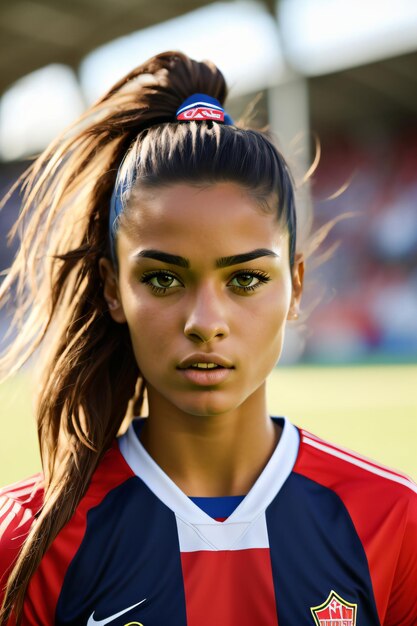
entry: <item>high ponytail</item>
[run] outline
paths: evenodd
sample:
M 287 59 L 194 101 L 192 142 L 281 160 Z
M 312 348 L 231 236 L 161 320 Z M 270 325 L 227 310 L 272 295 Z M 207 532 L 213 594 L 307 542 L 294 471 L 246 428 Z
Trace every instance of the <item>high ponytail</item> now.
M 121 424 L 128 414 L 140 414 L 145 388 L 133 354 L 127 327 L 112 322 L 102 292 L 97 260 L 109 254 L 108 221 L 109 204 L 118 168 L 132 141 L 145 129 L 175 120 L 175 111 L 189 94 L 203 90 L 223 102 L 226 96 L 225 80 L 219 70 L 211 63 L 199 63 L 178 52 L 167 52 L 154 57 L 128 74 L 41 154 L 17 183 L 24 190 L 21 213 L 11 235 L 20 235 L 20 249 L 0 288 L 0 308 L 14 295 L 16 311 L 12 322 L 17 338 L 0 356 L 0 381 L 16 372 L 40 346 L 47 345 L 36 411 L 38 434 L 45 479 L 44 505 L 33 525 L 8 580 L 0 620 L 5 625 L 11 613 L 20 621 L 27 586 L 48 547 L 73 514 L 85 492 L 98 463 L 118 433 Z
M 290 240 L 290 265 L 294 263 L 296 230 L 293 183 L 284 159 L 266 135 L 260 132 L 212 122 L 176 122 L 175 112 L 191 94 L 204 93 L 223 103 L 226 97 L 226 84 L 220 71 L 210 62 L 199 63 L 178 52 L 168 52 L 154 57 L 119 82 L 36 160 L 21 180 L 24 190 L 22 210 L 14 231 L 21 236 L 21 248 L 0 289 L 0 307 L 13 292 L 17 300 L 14 322 L 17 337 L 0 358 L 0 379 L 18 370 L 39 346 L 45 346 L 43 373 L 37 405 L 38 433 L 45 479 L 44 505 L 33 525 L 8 580 L 0 622 L 5 625 L 12 611 L 19 623 L 28 584 L 49 546 L 74 513 L 89 484 L 97 465 L 117 434 L 124 419 L 140 414 L 146 386 L 134 357 L 127 326 L 113 322 L 104 299 L 99 271 L 99 258 L 110 257 L 109 208 L 116 181 L 131 181 L 130 187 L 123 184 L 121 223 L 136 209 L 129 204 L 130 193 L 136 185 L 149 187 L 186 181 L 196 185 L 231 180 L 246 188 L 264 210 L 275 212 L 288 231 Z

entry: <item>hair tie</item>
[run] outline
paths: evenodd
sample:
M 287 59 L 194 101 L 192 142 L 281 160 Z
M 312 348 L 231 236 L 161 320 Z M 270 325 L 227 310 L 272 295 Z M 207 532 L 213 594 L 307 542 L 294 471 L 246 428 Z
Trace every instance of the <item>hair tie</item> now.
M 209 120 L 222 123 L 226 125 L 233 125 L 234 123 L 232 119 L 225 111 L 219 101 L 215 98 L 205 94 L 198 93 L 190 96 L 186 99 L 178 109 L 176 113 L 176 119 L 179 121 L 202 121 Z

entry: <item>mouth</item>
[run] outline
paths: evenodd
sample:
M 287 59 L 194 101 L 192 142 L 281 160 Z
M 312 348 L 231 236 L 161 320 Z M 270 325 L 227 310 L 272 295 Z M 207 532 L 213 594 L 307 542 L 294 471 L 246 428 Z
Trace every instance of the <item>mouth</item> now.
M 187 369 L 205 370 L 210 369 L 210 370 L 217 369 L 226 369 L 221 366 L 217 364 L 213 363 L 194 363 L 196 364 L 191 364 Z
M 219 355 L 214 355 L 194 354 L 184 359 L 177 368 L 185 378 L 194 384 L 201 386 L 210 386 L 219 384 L 225 381 L 231 374 L 234 369 L 234 367 L 230 361 Z
M 183 370 L 187 369 L 202 370 L 229 369 L 234 369 L 232 362 L 223 356 L 215 354 L 210 354 L 196 353 L 188 356 L 181 361 L 178 366 L 178 369 Z

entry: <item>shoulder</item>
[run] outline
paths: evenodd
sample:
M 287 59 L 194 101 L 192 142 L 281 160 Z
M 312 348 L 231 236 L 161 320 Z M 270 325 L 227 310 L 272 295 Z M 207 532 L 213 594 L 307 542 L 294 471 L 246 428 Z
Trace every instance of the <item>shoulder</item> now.
M 21 546 L 29 532 L 37 512 L 41 509 L 43 502 L 43 474 L 37 474 L 27 479 L 17 482 L 0 490 L 0 579 L 2 588 L 16 559 Z
M 43 475 L 40 473 L 31 477 L 0 489 L 0 534 L 2 541 L 16 530 L 28 526 L 42 506 L 44 490 L 43 487 Z
M 299 454 L 293 471 L 330 490 L 338 496 L 349 514 L 356 529 L 363 541 L 368 541 L 370 537 L 379 537 L 381 542 L 390 541 L 391 549 L 395 543 L 399 551 L 406 545 L 410 548 L 410 541 L 414 543 L 413 550 L 417 562 L 417 485 L 406 475 L 337 445 L 325 441 L 301 429 Z
M 395 538 L 398 543 L 412 530 L 411 534 L 415 539 L 415 551 L 417 555 L 417 486 L 411 478 L 400 472 L 396 471 L 345 448 L 328 442 L 301 429 L 299 453 L 292 471 L 330 490 L 339 497 L 349 514 L 358 532 L 363 538 L 375 535 Z
M 103 502 L 107 497 L 132 476 L 132 472 L 125 462 L 119 451 L 117 441 L 114 441 L 112 446 L 104 455 L 94 472 L 86 492 L 78 504 L 70 520 L 60 531 L 43 557 L 38 569 L 40 575 L 34 574 L 31 583 L 40 599 L 45 589 L 45 580 L 51 581 L 54 590 L 59 588 L 58 579 L 65 574 L 66 570 L 84 537 L 89 513 Z M 18 482 L 0 490 L 0 606 L 2 599 L 2 591 L 24 542 L 27 538 L 34 522 L 44 503 L 44 480 L 42 474 L 38 474 L 26 480 Z M 47 571 L 47 578 L 43 576 Z M 51 591 L 48 586 L 49 596 Z M 103 522 L 103 516 L 99 519 Z
M 304 430 L 300 430 L 300 448 L 294 471 L 303 475 L 337 492 L 342 497 L 353 497 L 358 490 L 362 498 L 367 498 L 371 493 L 375 496 L 379 494 L 384 495 L 384 502 L 388 504 L 394 501 L 401 501 L 413 508 L 417 508 L 417 486 L 413 480 L 405 474 L 395 470 L 338 445 L 326 441 Z

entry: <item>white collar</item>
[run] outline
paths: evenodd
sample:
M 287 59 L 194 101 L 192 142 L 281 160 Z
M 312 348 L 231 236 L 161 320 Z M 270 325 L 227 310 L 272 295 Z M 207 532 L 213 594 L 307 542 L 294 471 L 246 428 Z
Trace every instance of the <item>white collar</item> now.
M 222 524 L 249 523 L 264 511 L 277 494 L 291 472 L 297 457 L 299 445 L 299 437 L 298 430 L 285 418 L 278 419 L 283 425 L 283 430 L 277 446 L 267 464 L 250 490 L 243 500 L 231 515 L 223 522 L 216 521 L 198 507 L 171 479 L 157 464 L 145 449 L 138 438 L 132 424 L 119 440 L 120 451 L 125 460 L 132 470 L 162 502 L 174 512 L 177 517 L 190 524 Z

